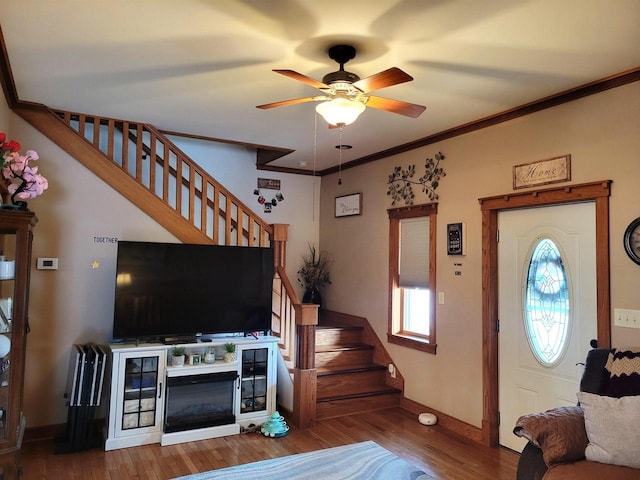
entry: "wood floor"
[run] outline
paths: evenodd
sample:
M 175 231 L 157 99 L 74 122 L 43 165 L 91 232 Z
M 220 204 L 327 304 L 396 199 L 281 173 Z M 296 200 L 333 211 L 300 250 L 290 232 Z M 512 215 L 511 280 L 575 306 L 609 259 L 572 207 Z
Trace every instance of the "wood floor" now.
M 315 427 L 305 430 L 292 427 L 288 435 L 281 438 L 267 438 L 258 433 L 251 433 L 164 447 L 152 445 L 105 452 L 99 448 L 79 453 L 55 455 L 51 440 L 24 444 L 22 450 L 23 480 L 45 479 L 84 480 L 100 479 L 119 480 L 137 479 L 163 480 L 189 474 L 272 458 L 364 441 L 372 440 L 438 479 L 515 480 L 518 454 L 502 448 L 487 448 L 450 433 L 438 426 L 425 426 L 418 424 L 416 416 L 398 408 L 320 421 Z

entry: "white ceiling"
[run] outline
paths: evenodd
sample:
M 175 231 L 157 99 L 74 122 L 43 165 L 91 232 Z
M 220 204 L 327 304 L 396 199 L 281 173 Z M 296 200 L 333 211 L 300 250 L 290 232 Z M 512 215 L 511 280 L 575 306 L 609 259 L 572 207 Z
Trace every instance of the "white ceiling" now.
M 359 54 L 344 67 L 363 78 L 395 65 L 414 77 L 414 81 L 376 91 L 375 95 L 425 105 L 428 109 L 417 119 L 368 108 L 354 124 L 343 129 L 343 142 L 354 147 L 341 153 L 344 163 L 640 66 L 640 0 L 281 0 L 0 0 L 0 20 L 19 99 L 65 110 L 150 123 L 161 129 L 296 150 L 272 164 L 287 167 L 323 170 L 338 163 L 339 129 L 329 130 L 321 117 L 316 118 L 313 102 L 267 110 L 255 109 L 256 105 L 319 94 L 317 89 L 270 71 L 274 69 L 291 69 L 318 80 L 339 66 L 325 54 L 328 47 L 341 42 L 355 45 Z

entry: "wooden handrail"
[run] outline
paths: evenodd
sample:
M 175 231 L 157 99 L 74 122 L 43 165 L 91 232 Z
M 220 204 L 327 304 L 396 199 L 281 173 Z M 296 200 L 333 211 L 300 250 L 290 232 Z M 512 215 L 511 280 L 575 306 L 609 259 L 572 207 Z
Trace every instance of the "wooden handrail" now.
M 73 112 L 52 111 L 71 128 L 129 175 L 140 185 L 163 200 L 179 214 L 216 244 L 228 245 L 269 246 L 272 228 L 189 157 L 163 134 L 152 125 Z
M 287 277 L 283 267 L 277 266 L 274 282 L 273 303 L 274 308 L 272 326 L 272 333 L 279 338 L 279 345 L 284 359 L 287 366 L 291 372 L 294 368 L 296 340 L 296 305 L 300 305 L 296 293 Z

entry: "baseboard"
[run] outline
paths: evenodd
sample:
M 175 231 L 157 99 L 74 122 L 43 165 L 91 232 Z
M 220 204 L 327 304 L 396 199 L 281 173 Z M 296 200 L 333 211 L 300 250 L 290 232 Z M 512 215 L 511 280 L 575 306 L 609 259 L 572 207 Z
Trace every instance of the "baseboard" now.
M 23 441 L 24 443 L 42 441 L 58 439 L 64 437 L 67 431 L 67 424 L 54 424 L 45 426 L 26 428 Z M 101 432 L 105 424 L 105 419 L 95 419 L 94 424 L 94 432 Z
M 452 432 L 479 443 L 483 443 L 482 429 L 474 426 L 438 411 L 432 408 L 422 405 L 417 402 L 410 400 L 406 398 L 402 398 L 400 402 L 400 407 L 409 412 L 419 416 L 420 413 L 429 412 L 435 414 L 438 418 L 438 425 Z
M 24 436 L 24 443 L 34 442 L 39 441 L 48 440 L 52 440 L 60 437 L 64 435 L 66 430 L 66 424 L 57 424 L 55 425 L 49 425 L 45 426 L 37 427 L 26 428 Z

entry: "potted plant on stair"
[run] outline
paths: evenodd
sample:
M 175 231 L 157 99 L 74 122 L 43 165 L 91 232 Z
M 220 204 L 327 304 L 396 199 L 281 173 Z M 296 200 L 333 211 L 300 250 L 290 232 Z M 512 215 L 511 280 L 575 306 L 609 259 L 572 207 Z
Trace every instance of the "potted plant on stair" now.
M 326 284 L 331 284 L 329 270 L 331 262 L 329 254 L 324 251 L 317 251 L 315 246 L 309 245 L 309 254 L 302 257 L 303 263 L 298 272 L 298 283 L 305 288 L 302 303 L 310 303 L 322 306 L 322 300 L 319 289 Z

